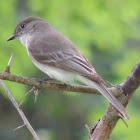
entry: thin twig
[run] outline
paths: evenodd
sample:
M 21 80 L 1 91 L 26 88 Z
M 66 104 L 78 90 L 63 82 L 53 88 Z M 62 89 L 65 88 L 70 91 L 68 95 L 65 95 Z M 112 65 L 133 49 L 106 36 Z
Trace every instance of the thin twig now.
M 24 101 L 23 99 L 18 106 L 20 108 Z
M 39 89 L 37 89 L 34 91 L 35 99 L 35 103 L 36 103 L 39 93 Z
M 10 68 L 13 56 L 13 53 L 10 58 L 7 66 L 5 70 L 5 72 L 11 73 L 10 72 Z
M 36 88 L 34 87 L 26 93 L 26 97 L 30 95 L 32 91 L 33 92 Z
M 40 140 L 38 136 L 35 131 L 30 124 L 23 112 L 22 109 L 20 109 L 18 104 L 9 91 L 2 81 L 1 79 L 0 82 L 0 87 L 1 85 L 2 89 L 4 89 L 4 90 L 8 96 L 14 106 L 17 110 L 21 117 L 24 123 L 24 124 L 28 129 L 31 133 L 35 139 L 36 140 Z
M 13 131 L 15 131 L 25 126 L 25 124 L 22 125 L 14 129 Z

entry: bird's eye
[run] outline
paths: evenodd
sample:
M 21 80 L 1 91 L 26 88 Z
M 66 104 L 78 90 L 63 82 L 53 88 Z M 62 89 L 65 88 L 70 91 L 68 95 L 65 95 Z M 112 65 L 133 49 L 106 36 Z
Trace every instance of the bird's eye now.
M 26 26 L 23 24 L 22 23 L 21 28 L 24 28 Z

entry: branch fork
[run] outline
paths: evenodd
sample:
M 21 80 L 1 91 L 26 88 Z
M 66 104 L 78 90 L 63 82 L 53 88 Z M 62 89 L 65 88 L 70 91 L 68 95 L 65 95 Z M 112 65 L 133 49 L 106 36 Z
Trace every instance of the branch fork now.
M 32 127 L 28 120 L 24 114 L 24 113 L 21 108 L 21 104 L 22 103 L 18 104 L 10 92 L 7 88 L 2 81 L 1 79 L 0 81 L 0 85 L 5 92 L 8 96 L 14 106 L 18 112 L 22 119 L 24 123 L 24 124 L 14 129 L 13 131 L 15 131 L 25 126 L 27 127 L 30 132 L 33 136 L 35 140 L 40 140 L 36 132 L 35 131 Z M 11 55 L 10 59 L 5 71 L 8 73 L 10 73 L 10 68 L 12 60 L 13 55 Z
M 91 127 L 90 128 L 86 125 L 87 130 L 88 128 L 89 134 L 89 140 L 107 140 L 109 137 L 114 128 L 117 123 L 117 122 L 122 116 L 118 114 L 118 111 L 110 104 L 107 109 L 103 117 L 96 123 Z M 118 99 L 122 104 L 126 107 L 132 96 L 137 88 L 139 87 L 140 83 L 140 61 L 139 61 L 134 68 L 130 74 L 124 81 L 120 86 L 122 90 L 122 92 L 118 91 L 118 88 L 114 87 L 110 88 L 110 90 Z M 86 86 L 76 85 L 70 85 L 70 87 L 67 85 L 63 83 L 54 82 L 50 82 L 46 81 L 48 82 L 42 82 L 42 84 L 41 88 L 52 90 L 58 90 L 65 91 L 78 92 L 92 94 L 97 94 L 101 95 L 100 92 L 93 88 L 90 88 Z M 27 96 L 37 88 L 39 88 L 40 84 L 39 82 L 32 78 L 28 78 L 11 74 L 10 72 L 10 68 L 12 60 L 12 55 L 7 66 L 5 72 L 0 72 L 0 79 L 5 80 L 11 81 L 23 84 L 29 85 L 33 87 L 26 95 Z M 31 126 L 24 114 L 21 108 L 22 103 L 23 101 L 18 105 L 14 99 L 11 94 L 1 80 L 0 81 L 0 86 L 3 88 L 20 115 L 23 120 L 24 124 L 20 126 L 13 130 L 16 130 L 25 126 L 29 129 L 33 136 L 36 140 L 39 140 L 39 138 Z M 35 100 L 37 99 L 38 93 L 37 91 L 35 94 Z M 126 122 L 122 119 L 124 122 L 126 126 L 128 126 Z

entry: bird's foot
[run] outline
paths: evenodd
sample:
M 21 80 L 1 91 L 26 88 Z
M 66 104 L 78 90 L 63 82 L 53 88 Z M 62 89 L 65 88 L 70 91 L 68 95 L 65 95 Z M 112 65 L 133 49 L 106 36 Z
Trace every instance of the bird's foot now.
M 69 84 L 67 84 L 68 91 L 69 90 L 71 89 L 71 85 Z
M 71 85 L 68 83 L 64 82 L 63 84 L 65 84 L 69 92 L 70 88 L 71 90 Z
M 41 84 L 39 85 L 38 89 L 41 89 L 42 87 L 42 82 L 47 81 L 54 80 L 56 79 L 50 78 L 41 79 L 37 78 L 32 78 Z

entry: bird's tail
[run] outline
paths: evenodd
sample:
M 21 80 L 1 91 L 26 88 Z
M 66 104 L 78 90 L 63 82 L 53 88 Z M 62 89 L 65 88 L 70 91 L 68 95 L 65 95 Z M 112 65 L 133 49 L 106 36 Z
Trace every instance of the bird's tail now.
M 102 84 L 100 84 L 96 82 L 92 81 L 93 86 L 99 91 L 100 91 L 103 96 L 118 110 L 125 119 L 130 119 L 129 115 L 127 113 L 125 108 L 124 107 L 112 93 Z

